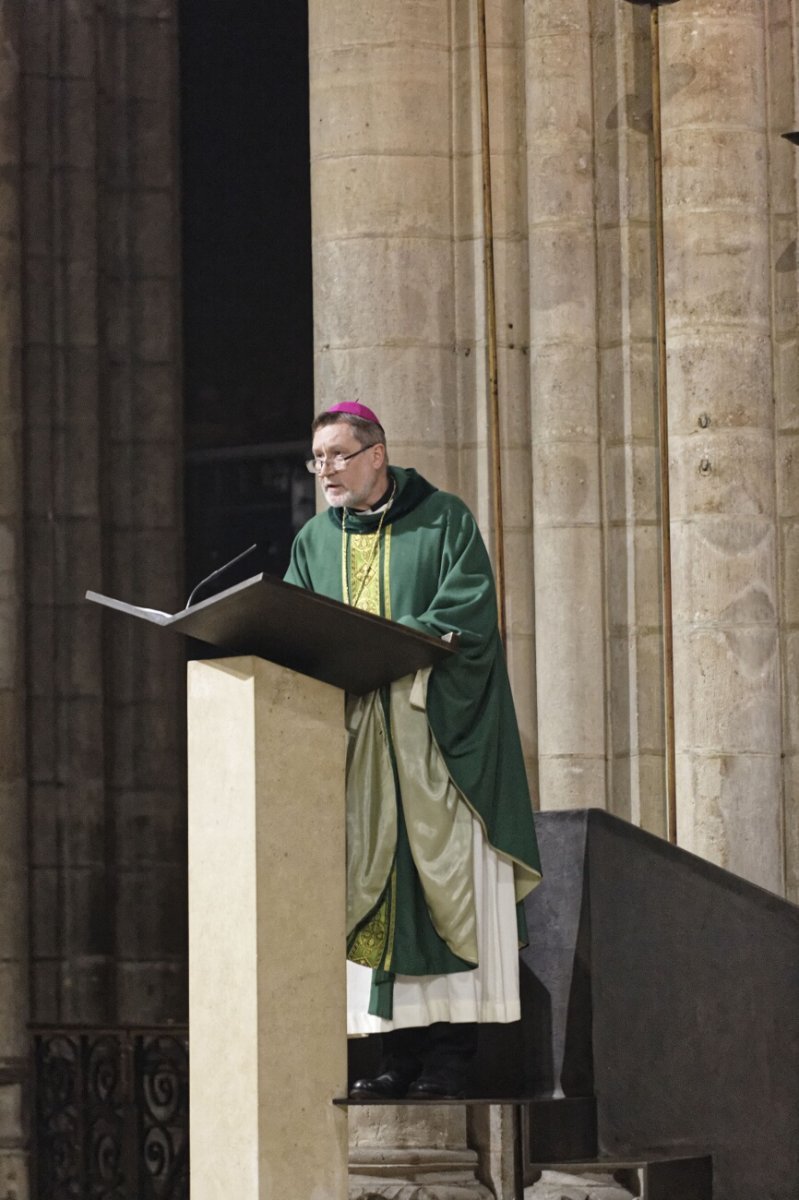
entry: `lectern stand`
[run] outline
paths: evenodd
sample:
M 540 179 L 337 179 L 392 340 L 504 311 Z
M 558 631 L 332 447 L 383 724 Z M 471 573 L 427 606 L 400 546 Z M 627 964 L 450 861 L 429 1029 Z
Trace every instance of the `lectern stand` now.
M 344 947 L 344 764 L 343 697 L 338 689 L 253 656 L 188 665 L 191 1183 L 193 1200 L 262 1200 L 290 1196 L 346 1197 L 347 1129 L 330 1102 L 346 1090 Z
M 191 1200 L 281 1200 L 289 1196 L 344 1200 L 347 1194 L 346 1115 L 331 1102 L 346 1093 L 347 1073 L 345 997 L 345 773 L 344 690 L 361 693 L 439 661 L 454 651 L 439 641 L 265 576 L 258 576 L 175 616 L 151 612 L 91 592 L 87 597 L 105 606 L 206 641 L 236 657 L 190 662 L 188 671 Z

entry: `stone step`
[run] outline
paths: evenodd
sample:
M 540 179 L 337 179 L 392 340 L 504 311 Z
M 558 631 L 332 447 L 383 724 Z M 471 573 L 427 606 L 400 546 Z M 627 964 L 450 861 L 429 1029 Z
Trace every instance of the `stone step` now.
M 612 1158 L 598 1154 L 596 1101 L 594 1097 L 572 1097 L 550 1098 L 481 1096 L 446 1100 L 420 1100 L 364 1101 L 339 1098 L 333 1102 L 340 1107 L 407 1108 L 510 1106 L 516 1113 L 515 1178 L 514 1195 L 525 1200 L 625 1200 L 630 1196 L 643 1200 L 712 1200 L 713 1182 L 711 1155 L 661 1154 Z M 410 1165 L 417 1174 L 441 1173 L 441 1164 L 433 1154 L 429 1161 L 419 1159 L 417 1150 Z M 379 1174 L 368 1155 L 356 1170 L 373 1177 Z M 471 1160 L 458 1161 L 459 1168 L 468 1174 L 474 1169 Z M 393 1155 L 391 1170 L 396 1173 L 397 1161 Z M 448 1162 L 450 1172 L 456 1163 Z M 459 1177 L 458 1186 L 466 1186 Z
M 713 1192 L 712 1158 L 708 1155 L 687 1157 L 668 1157 L 648 1159 L 612 1159 L 600 1156 L 589 1161 L 564 1163 L 524 1163 L 524 1200 L 625 1200 L 629 1195 L 644 1200 L 712 1200 Z

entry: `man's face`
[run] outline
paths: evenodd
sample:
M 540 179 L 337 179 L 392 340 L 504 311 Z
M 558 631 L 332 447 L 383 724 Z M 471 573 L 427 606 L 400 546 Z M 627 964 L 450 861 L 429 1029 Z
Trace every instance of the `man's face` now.
M 378 444 L 364 449 L 357 440 L 351 426 L 345 422 L 338 422 L 320 427 L 314 435 L 312 451 L 314 458 L 331 460 L 337 455 L 356 455 L 347 461 L 342 471 L 334 471 L 331 466 L 326 468 L 320 478 L 326 500 L 331 507 L 345 506 L 357 510 L 367 509 L 379 500 L 387 486 L 387 473 L 384 445 Z

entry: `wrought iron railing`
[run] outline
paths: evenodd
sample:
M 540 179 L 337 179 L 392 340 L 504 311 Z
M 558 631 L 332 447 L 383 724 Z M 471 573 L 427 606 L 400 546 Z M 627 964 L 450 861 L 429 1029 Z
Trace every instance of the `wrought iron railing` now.
M 188 1100 L 188 1036 L 186 1028 L 135 1029 L 125 1028 L 48 1027 L 34 1030 L 33 1180 L 35 1200 L 189 1200 Z

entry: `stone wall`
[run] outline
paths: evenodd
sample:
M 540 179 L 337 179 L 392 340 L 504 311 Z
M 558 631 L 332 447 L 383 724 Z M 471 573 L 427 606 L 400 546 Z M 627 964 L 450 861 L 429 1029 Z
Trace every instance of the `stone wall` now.
M 22 282 L 20 266 L 20 62 L 21 46 L 20 5 L 10 3 L 0 8 L 0 270 L 0 893 L 2 900 L 0 907 L 0 1193 L 16 1200 L 26 1195 L 27 1167 L 24 1151 L 26 1132 L 23 1122 L 27 1076 L 28 960 L 28 890 L 25 707 L 25 626 L 24 593 L 25 558 L 22 441 L 23 406 L 20 385 L 22 310 Z
M 26 1 L 1 6 L 2 92 L 0 103 L 0 580 L 0 968 L 0 1190 L 11 1198 L 28 1194 L 23 1159 L 22 1094 L 28 1051 L 28 1022 L 141 1023 L 185 1018 L 185 823 L 182 784 L 182 650 L 103 619 L 82 600 L 87 587 L 168 608 L 181 600 L 181 541 L 176 35 L 174 5 L 170 0 Z
M 660 835 L 667 831 L 664 682 L 673 669 L 678 842 L 763 886 L 799 899 L 797 524 L 796 152 L 781 137 L 797 120 L 797 8 L 793 0 L 685 0 L 659 7 L 663 176 L 668 445 L 658 445 L 657 290 L 650 6 L 603 0 L 489 0 L 487 13 L 506 553 L 508 563 L 509 663 L 530 771 L 542 808 L 600 805 Z M 384 416 L 392 452 L 469 500 L 493 549 L 487 404 L 476 5 L 312 0 L 310 10 L 317 403 L 356 396 Z M 666 458 L 671 498 L 674 663 L 664 655 L 660 462 Z
M 780 754 L 793 772 L 793 525 L 792 424 L 795 413 L 795 156 L 779 134 L 794 123 L 793 5 L 681 1 L 660 9 L 669 446 L 658 448 L 656 344 L 657 312 L 649 6 L 606 3 L 495 0 L 488 5 L 489 76 L 509 613 L 509 660 L 530 768 L 544 808 L 600 804 L 658 833 L 666 830 L 663 639 L 658 455 L 668 456 L 672 504 L 678 837 L 683 844 L 769 887 L 783 889 L 783 856 L 796 860 L 797 806 L 792 796 L 784 817 Z M 320 402 L 352 394 L 374 402 L 385 418 L 393 452 L 468 498 L 493 546 L 487 413 L 476 6 L 335 2 L 311 6 L 311 82 L 317 386 Z
M 87 588 L 167 609 L 180 604 L 182 504 L 180 478 L 181 413 L 178 320 L 178 236 L 175 13 L 167 0 L 130 0 L 126 3 L 29 4 L 24 9 L 24 364 L 28 659 L 32 889 L 32 1016 L 36 1021 L 145 1022 L 185 1015 L 185 886 L 181 724 L 181 648 L 129 624 L 108 620 L 82 599 Z
M 544 808 L 600 804 L 656 832 L 665 832 L 661 546 L 657 456 L 668 456 L 672 498 L 678 841 L 751 879 L 799 900 L 799 592 L 799 360 L 797 356 L 796 151 L 779 136 L 797 120 L 797 0 L 682 0 L 660 8 L 669 445 L 657 446 L 654 263 L 649 9 L 619 0 L 489 0 L 487 15 L 510 666 L 531 778 Z M 81 601 L 87 587 L 169 609 L 181 601 L 181 545 L 176 0 L 14 0 L 0 7 L 0 684 L 0 875 L 6 900 L 0 920 L 0 1183 L 17 1190 L 27 1021 L 156 1021 L 185 1016 L 185 907 L 181 647 L 101 617 Z M 430 0 L 310 0 L 316 387 L 319 403 L 357 395 L 384 415 L 393 455 L 466 496 L 494 549 L 488 438 L 476 6 Z

